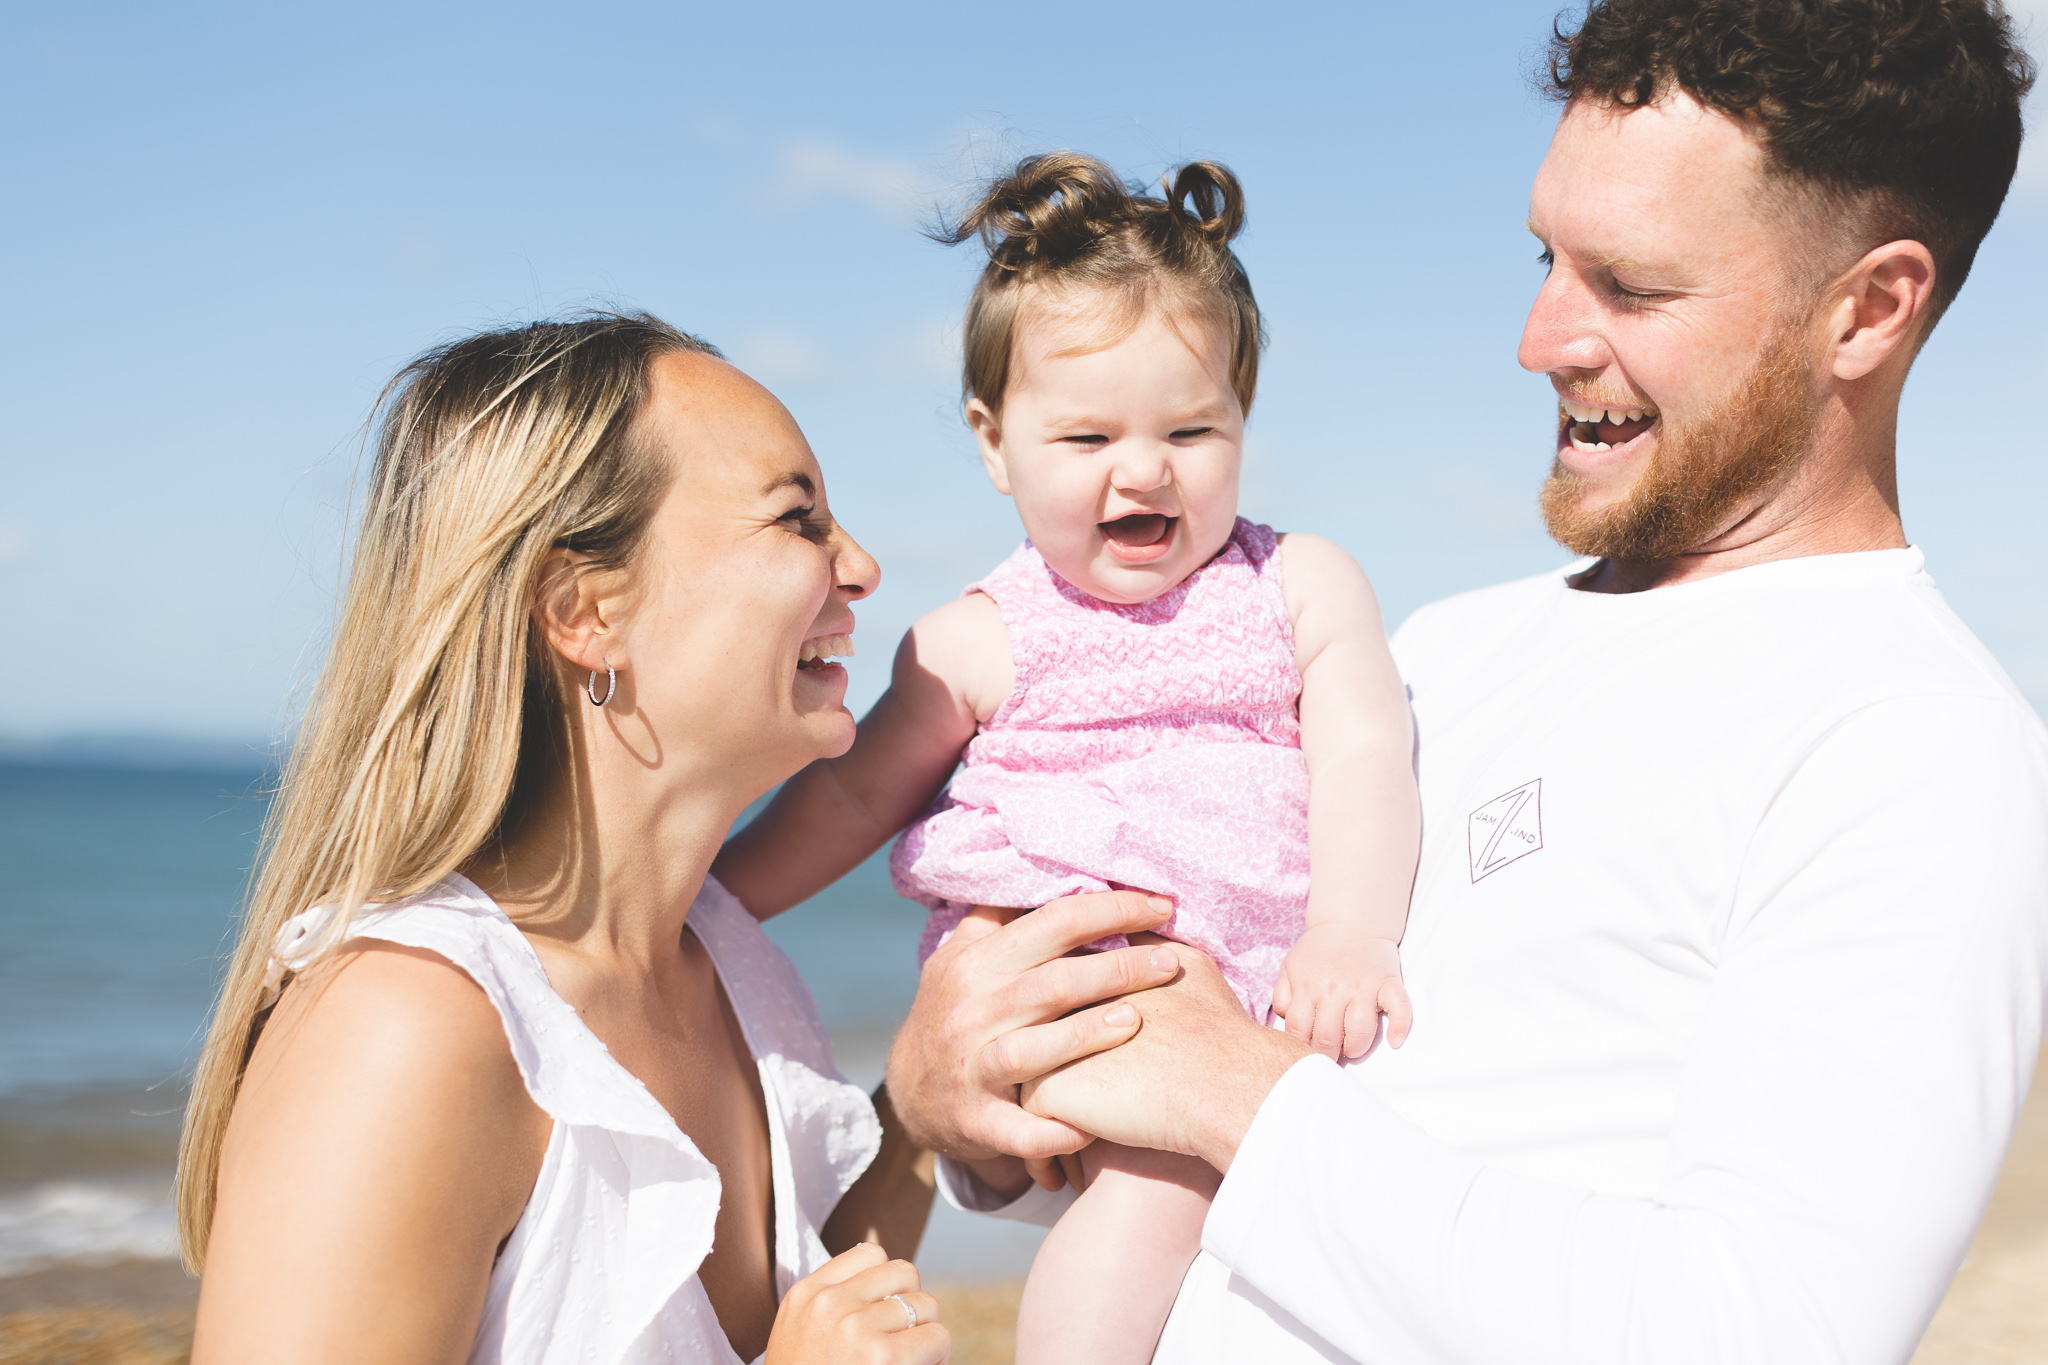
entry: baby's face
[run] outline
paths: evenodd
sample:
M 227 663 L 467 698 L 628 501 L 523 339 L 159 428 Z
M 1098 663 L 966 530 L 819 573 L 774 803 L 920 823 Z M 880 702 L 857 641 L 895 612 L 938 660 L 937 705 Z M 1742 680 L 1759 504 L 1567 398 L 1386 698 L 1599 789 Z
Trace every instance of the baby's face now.
M 1110 346 L 1100 345 L 1106 325 L 1081 297 L 1077 307 L 1030 306 L 1016 338 L 1012 378 L 1000 416 L 974 401 L 968 409 L 991 480 L 1014 499 L 1026 530 L 1044 558 L 1065 580 L 1105 601 L 1145 602 L 1171 589 L 1221 550 L 1234 525 L 1245 416 L 1230 383 L 1228 342 L 1217 325 L 1151 310 L 1134 330 Z

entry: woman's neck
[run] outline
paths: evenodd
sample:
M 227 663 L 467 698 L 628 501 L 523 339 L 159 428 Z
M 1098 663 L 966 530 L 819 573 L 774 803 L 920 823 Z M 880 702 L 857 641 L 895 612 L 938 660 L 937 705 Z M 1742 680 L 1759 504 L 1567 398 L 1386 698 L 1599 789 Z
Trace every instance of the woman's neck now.
M 578 954 L 649 968 L 674 952 L 690 907 L 734 820 L 748 803 L 742 794 L 724 791 L 709 774 L 690 775 L 667 763 L 651 767 L 615 744 L 583 744 L 579 735 L 574 752 L 545 796 L 499 847 L 481 854 L 464 870 L 530 935 L 543 936 Z

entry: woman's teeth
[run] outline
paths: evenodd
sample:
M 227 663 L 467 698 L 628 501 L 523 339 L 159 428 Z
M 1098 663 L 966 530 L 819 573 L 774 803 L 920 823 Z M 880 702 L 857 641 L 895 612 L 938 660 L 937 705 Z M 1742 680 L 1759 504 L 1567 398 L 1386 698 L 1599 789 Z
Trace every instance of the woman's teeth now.
M 798 667 L 803 668 L 822 668 L 835 658 L 850 658 L 856 655 L 855 647 L 849 635 L 839 634 L 820 637 L 804 642 L 800 650 Z
M 1619 409 L 1590 407 L 1560 398 L 1560 405 L 1567 419 L 1566 430 L 1575 449 L 1584 452 L 1606 451 L 1626 442 L 1645 431 L 1658 415 L 1654 407 Z

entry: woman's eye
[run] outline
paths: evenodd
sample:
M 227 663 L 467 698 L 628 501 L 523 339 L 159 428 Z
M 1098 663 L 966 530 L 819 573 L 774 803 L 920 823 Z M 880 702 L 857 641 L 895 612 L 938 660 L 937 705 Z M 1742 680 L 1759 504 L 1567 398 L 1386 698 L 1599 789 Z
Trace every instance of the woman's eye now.
M 1547 273 L 1554 267 L 1555 260 L 1554 251 L 1550 249 L 1545 249 L 1536 257 L 1537 262 L 1542 265 Z

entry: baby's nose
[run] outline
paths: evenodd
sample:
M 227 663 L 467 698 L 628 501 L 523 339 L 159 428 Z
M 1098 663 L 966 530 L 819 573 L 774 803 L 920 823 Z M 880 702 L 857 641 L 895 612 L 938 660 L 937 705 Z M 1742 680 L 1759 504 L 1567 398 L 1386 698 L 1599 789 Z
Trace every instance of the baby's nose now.
M 1112 473 L 1114 485 L 1119 489 L 1135 492 L 1149 492 L 1170 484 L 1172 480 L 1172 469 L 1169 446 L 1127 450 L 1118 461 Z

